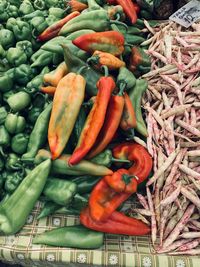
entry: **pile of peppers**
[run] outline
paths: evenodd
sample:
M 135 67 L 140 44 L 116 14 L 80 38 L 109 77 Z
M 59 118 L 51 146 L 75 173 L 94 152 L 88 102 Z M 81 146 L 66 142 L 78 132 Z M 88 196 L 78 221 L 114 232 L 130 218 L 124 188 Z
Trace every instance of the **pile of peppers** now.
M 0 232 L 5 235 L 14 234 L 20 231 L 37 200 L 41 200 L 44 204 L 38 219 L 42 218 L 54 213 L 60 213 L 79 216 L 81 225 L 65 227 L 40 234 L 33 239 L 33 243 L 91 249 L 99 248 L 103 243 L 103 233 L 130 235 L 144 235 L 149 233 L 150 229 L 144 222 L 126 215 L 120 211 L 125 201 L 137 191 L 139 185 L 144 183 L 150 174 L 152 167 L 152 159 L 143 144 L 148 134 L 141 106 L 142 97 L 147 88 L 147 82 L 139 77 L 150 70 L 151 64 L 149 57 L 145 52 L 146 46 L 140 46 L 146 39 L 144 19 L 153 27 L 159 22 L 152 20 L 152 11 L 142 0 L 142 6 L 131 0 L 23 0 L 1 0 L 0 5 L 0 200 Z M 72 237 L 78 232 L 78 241 Z M 140 139 L 140 144 L 133 141 Z

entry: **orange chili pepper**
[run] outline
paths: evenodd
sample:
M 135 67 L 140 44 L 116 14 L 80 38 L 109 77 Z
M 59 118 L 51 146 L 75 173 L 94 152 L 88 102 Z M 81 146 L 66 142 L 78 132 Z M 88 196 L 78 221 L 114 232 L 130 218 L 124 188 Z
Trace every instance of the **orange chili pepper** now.
M 123 113 L 121 119 L 120 126 L 123 130 L 127 131 L 128 130 L 136 127 L 136 118 L 134 109 L 131 101 L 130 98 L 126 92 L 124 95 L 124 99 L 125 101 Z
M 87 61 L 87 63 L 92 63 L 96 68 L 100 69 L 103 65 L 108 67 L 109 70 L 113 70 L 118 69 L 124 66 L 125 66 L 125 62 L 116 57 L 110 53 L 100 51 L 96 50 L 93 54 Z
M 96 98 L 95 102 L 93 105 L 92 109 L 91 109 L 87 118 L 77 145 L 69 161 L 69 164 L 73 165 L 78 163 L 82 158 L 86 156 L 86 155 L 92 147 L 95 142 L 100 131 L 103 125 L 108 105 L 112 92 L 115 88 L 115 84 L 114 80 L 110 77 L 101 77 L 97 83 L 98 92 Z
M 37 38 L 38 41 L 45 41 L 51 39 L 56 36 L 57 36 L 61 28 L 69 21 L 73 18 L 81 14 L 77 11 L 74 11 L 74 12 L 68 15 L 64 18 L 54 23 L 42 32 Z
M 110 100 L 106 114 L 105 120 L 102 128 L 100 132 L 94 145 L 89 153 L 88 158 L 91 158 L 103 151 L 113 138 L 117 130 L 120 123 L 121 118 L 124 106 L 124 100 L 123 91 L 123 87 L 117 95 L 112 95 Z
M 61 79 L 57 86 L 53 101 L 53 105 L 49 124 L 48 133 L 48 139 L 50 150 L 52 155 L 52 159 L 55 159 L 60 156 L 67 143 L 72 131 L 84 98 L 85 92 L 86 81 L 81 75 L 73 73 L 69 73 Z
M 80 12 L 88 8 L 88 5 L 87 5 L 76 0 L 70 0 L 69 2 L 68 0 L 66 7 L 67 7 L 66 10 L 68 10 L 69 8 L 70 12 L 72 12 L 76 11 Z
M 51 95 L 55 95 L 54 94 L 56 90 L 56 87 L 52 86 L 42 86 L 40 89 L 41 92 Z
M 66 65 L 65 62 L 63 62 L 59 64 L 57 68 L 49 73 L 45 74 L 43 78 L 43 81 L 48 84 L 53 86 L 56 87 L 61 79 L 67 74 L 68 70 Z

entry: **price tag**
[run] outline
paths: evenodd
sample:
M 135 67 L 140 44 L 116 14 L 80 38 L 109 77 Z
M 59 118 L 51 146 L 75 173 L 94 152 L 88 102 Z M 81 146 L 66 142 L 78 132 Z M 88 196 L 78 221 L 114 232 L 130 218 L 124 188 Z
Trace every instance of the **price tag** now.
M 194 22 L 200 19 L 200 1 L 196 0 L 192 0 L 187 4 L 182 7 L 169 17 L 169 19 L 187 28 L 191 26 Z

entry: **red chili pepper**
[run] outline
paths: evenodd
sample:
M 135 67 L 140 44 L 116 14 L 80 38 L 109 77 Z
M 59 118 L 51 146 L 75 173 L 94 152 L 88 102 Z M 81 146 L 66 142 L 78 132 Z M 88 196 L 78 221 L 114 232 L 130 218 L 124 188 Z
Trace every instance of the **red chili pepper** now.
M 91 53 L 95 52 L 96 50 L 110 53 L 116 56 L 120 55 L 123 53 L 124 49 L 124 36 L 120 32 L 114 31 L 106 31 L 102 32 L 98 32 L 81 35 L 71 42 L 75 45 L 81 49 Z
M 102 222 L 98 222 L 94 221 L 90 215 L 90 211 L 88 207 L 86 207 L 81 211 L 80 218 L 80 222 L 86 227 L 97 231 L 114 234 L 118 234 L 136 236 L 146 235 L 146 234 L 150 233 L 150 229 L 148 225 L 147 225 L 141 221 L 134 218 L 128 217 L 126 216 L 122 213 L 116 211 L 112 213 L 112 214 L 108 219 L 107 221 L 100 223 Z
M 124 106 L 124 101 L 123 92 L 124 88 L 123 87 L 117 95 L 112 95 L 110 99 L 110 100 L 106 114 L 105 120 L 102 128 L 100 132 L 94 145 L 89 153 L 88 158 L 91 158 L 103 151 L 113 138 L 117 130 L 120 123 L 121 118 Z
M 76 147 L 71 157 L 70 156 L 69 164 L 72 165 L 76 164 L 84 157 L 85 157 L 94 144 L 101 129 L 103 125 L 107 109 L 112 92 L 116 86 L 114 81 L 113 78 L 109 77 L 101 77 L 97 83 L 98 92 L 96 98 L 95 102 L 87 118 Z
M 118 193 L 114 190 L 106 183 L 105 176 L 96 184 L 96 185 L 93 189 L 90 195 L 89 202 L 90 212 L 92 219 L 99 222 L 106 221 L 110 216 L 121 204 L 122 203 L 129 198 L 131 194 L 129 193 Z
M 139 5 L 135 2 L 132 1 L 132 3 L 134 7 L 137 14 L 139 13 L 141 9 Z
M 136 11 L 135 6 L 132 1 L 133 0 L 116 0 L 117 4 L 121 5 L 124 11 L 124 12 L 127 16 L 131 22 L 132 24 L 136 23 L 137 19 L 137 15 Z
M 142 145 L 135 143 L 126 142 L 118 145 L 114 148 L 112 152 L 114 157 L 120 159 L 127 159 L 133 162 L 133 164 L 128 170 L 130 175 L 134 175 L 138 178 L 137 183 L 139 184 L 145 180 L 148 176 L 152 168 L 152 159 L 149 153 L 148 152 Z
M 117 192 L 122 193 L 120 192 L 127 193 L 132 193 L 136 192 L 137 188 L 137 184 L 136 177 L 133 176 L 135 175 L 130 175 L 128 170 L 124 169 L 120 169 L 113 173 L 113 175 L 105 176 L 104 179 L 109 186 L 114 190 Z
M 129 130 L 130 129 L 135 128 L 137 123 L 136 120 L 135 112 L 131 101 L 129 96 L 126 92 L 124 95 L 124 97 L 125 101 L 123 113 L 121 118 L 120 127 L 125 131 Z
M 68 15 L 64 18 L 54 23 L 42 32 L 37 38 L 38 41 L 45 41 L 51 39 L 56 36 L 58 35 L 58 33 L 63 26 L 64 25 L 73 18 L 81 14 L 77 11 L 75 11 Z

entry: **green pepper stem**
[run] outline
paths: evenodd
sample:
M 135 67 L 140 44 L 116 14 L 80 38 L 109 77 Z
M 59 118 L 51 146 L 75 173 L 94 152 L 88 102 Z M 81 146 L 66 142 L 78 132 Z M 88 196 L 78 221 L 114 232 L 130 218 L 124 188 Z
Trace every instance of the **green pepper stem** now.
M 122 178 L 126 185 L 128 185 L 131 181 L 132 178 L 136 178 L 135 175 L 132 175 L 124 174 L 123 173 Z
M 124 45 L 125 46 L 134 47 L 134 45 L 130 44 L 125 42 Z
M 80 75 L 83 70 L 87 68 L 88 69 L 90 67 L 86 66 L 82 66 L 77 72 L 77 74 L 79 74 Z
M 126 30 L 127 33 L 128 30 L 128 26 L 124 23 L 120 21 L 114 20 L 110 20 L 110 23 L 123 26 Z
M 121 80 L 118 84 L 119 88 L 119 91 L 118 95 L 121 95 L 119 96 L 123 95 L 124 92 L 127 86 L 127 83 L 125 81 Z
M 86 64 L 94 64 L 95 65 L 99 63 L 99 56 L 93 56 L 89 58 L 88 58 L 86 62 L 88 63 Z
M 129 129 L 130 132 L 131 133 L 129 137 L 126 138 L 127 141 L 132 140 L 134 138 L 135 134 L 135 132 L 133 128 Z
M 4 147 L 0 146 L 0 155 L 3 155 L 1 156 L 6 157 L 6 155 L 3 150 L 3 148 Z
M 119 159 L 112 157 L 111 160 L 113 162 L 126 163 L 130 163 L 131 161 L 124 159 Z
M 101 69 L 104 71 L 104 76 L 107 77 L 108 77 L 109 73 L 108 67 L 106 65 L 102 65 Z

